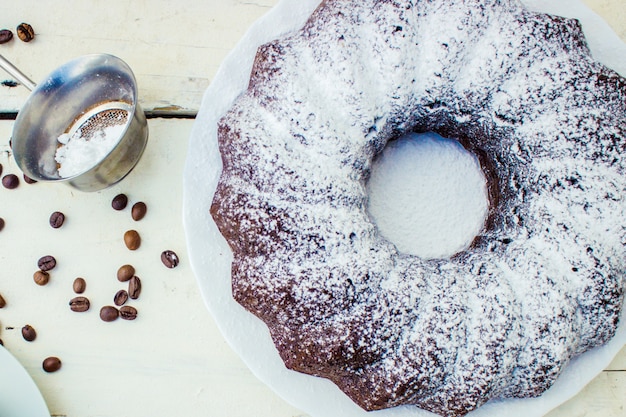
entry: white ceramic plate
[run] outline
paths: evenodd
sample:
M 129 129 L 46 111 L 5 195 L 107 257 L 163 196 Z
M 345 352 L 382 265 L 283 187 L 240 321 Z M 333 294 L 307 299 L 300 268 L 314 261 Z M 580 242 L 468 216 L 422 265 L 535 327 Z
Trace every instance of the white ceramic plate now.
M 36 385 L 24 368 L 20 364 L 4 347 L 0 346 L 0 416 L 5 417 L 50 417 L 50 413 L 42 396 Z
M 200 110 L 192 131 L 184 175 L 184 224 L 190 258 L 204 300 L 226 339 L 255 375 L 291 404 L 314 417 L 404 417 L 431 416 L 432 414 L 410 407 L 398 407 L 393 409 L 368 413 L 359 408 L 329 381 L 287 370 L 275 349 L 265 325 L 235 302 L 231 296 L 230 273 L 232 253 L 210 217 L 209 210 L 221 169 L 221 161 L 217 144 L 217 123 L 219 119 L 246 88 L 254 56 L 258 46 L 301 27 L 320 0 L 283 0 L 252 26 L 242 40 L 224 61 L 214 80 L 205 93 Z M 492 402 L 471 413 L 471 417 L 521 416 L 526 417 L 541 416 L 576 394 L 608 364 L 626 342 L 626 327 L 623 323 L 617 336 L 605 347 L 591 351 L 572 362 L 553 388 L 539 398 Z M 626 47 L 601 19 L 578 0 L 526 0 L 527 5 L 533 9 L 580 19 L 596 57 L 622 74 L 626 74 Z

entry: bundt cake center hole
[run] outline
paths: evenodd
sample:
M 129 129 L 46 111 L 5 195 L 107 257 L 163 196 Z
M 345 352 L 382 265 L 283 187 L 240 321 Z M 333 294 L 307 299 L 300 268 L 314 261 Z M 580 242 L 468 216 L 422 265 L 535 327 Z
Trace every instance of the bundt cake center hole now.
M 456 140 L 445 138 L 435 133 L 430 132 L 419 134 L 412 133 L 389 142 L 382 152 L 373 162 L 371 174 L 367 184 L 369 214 L 384 237 L 396 245 L 399 251 L 427 259 L 448 258 L 468 248 L 478 233 L 484 228 L 489 208 L 487 182 L 477 157 L 468 151 Z

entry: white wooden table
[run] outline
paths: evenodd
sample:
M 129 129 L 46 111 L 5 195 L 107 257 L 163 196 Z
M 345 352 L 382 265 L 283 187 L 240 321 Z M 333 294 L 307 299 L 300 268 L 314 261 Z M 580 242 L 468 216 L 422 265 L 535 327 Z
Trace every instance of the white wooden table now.
M 0 215 L 7 224 L 0 234 L 0 292 L 8 303 L 0 312 L 0 337 L 9 351 L 24 365 L 39 387 L 53 416 L 86 417 L 163 417 L 168 416 L 289 417 L 304 416 L 256 379 L 226 344 L 201 300 L 188 260 L 182 223 L 181 186 L 188 137 L 203 94 L 220 64 L 251 24 L 278 0 L 241 1 L 189 0 L 182 4 L 164 0 L 124 0 L 94 1 L 9 0 L 0 2 L 0 26 L 14 30 L 21 21 L 32 24 L 37 36 L 30 44 L 17 39 L 0 46 L 0 52 L 36 82 L 52 70 L 75 57 L 90 53 L 111 53 L 125 60 L 136 73 L 142 106 L 149 115 L 169 117 L 149 119 L 150 138 L 146 152 L 131 176 L 112 188 L 97 193 L 81 193 L 63 185 L 22 183 L 15 191 L 0 187 Z M 591 416 L 601 417 L 626 416 L 626 348 L 611 365 L 572 400 L 550 413 L 550 417 Z M 140 311 L 137 320 L 105 323 L 98 318 L 99 307 L 110 304 L 116 291 L 126 287 L 114 277 L 119 265 L 133 263 L 144 285 L 140 298 L 132 303 Z M 14 116 L 29 95 L 23 87 L 0 87 L 0 160 L 4 174 L 19 173 L 8 148 Z M 623 0 L 587 0 L 626 39 L 626 18 Z M 128 195 L 131 202 L 144 201 L 148 206 L 148 215 L 139 222 L 132 221 L 129 208 L 120 212 L 110 209 L 111 198 L 122 191 Z M 67 302 L 73 297 L 72 282 L 77 276 L 85 277 L 92 309 L 84 313 L 71 312 Z M 47 286 L 37 286 L 31 278 L 42 255 L 55 255 L 58 263 Z M 137 229 L 143 238 L 141 247 L 132 253 L 123 245 L 122 234 L 128 229 Z M 41 361 L 50 354 L 62 358 L 63 366 L 59 373 L 47 374 L 41 370 Z M 175 250 L 182 260 L 178 268 L 165 269 L 158 258 L 165 249 Z M 66 213 L 67 221 L 60 230 L 49 227 L 48 216 L 56 210 Z M 34 326 L 39 335 L 34 342 L 23 341 L 20 330 L 25 323 Z M 0 71 L 0 82 L 11 79 Z

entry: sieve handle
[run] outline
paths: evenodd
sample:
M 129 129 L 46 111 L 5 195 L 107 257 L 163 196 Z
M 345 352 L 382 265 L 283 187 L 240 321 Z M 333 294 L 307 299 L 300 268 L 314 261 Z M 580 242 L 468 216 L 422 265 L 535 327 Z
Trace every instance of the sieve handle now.
M 31 91 L 36 87 L 36 84 L 25 75 L 17 68 L 11 63 L 7 60 L 0 54 L 0 68 L 4 69 L 5 71 L 20 82 L 26 88 Z

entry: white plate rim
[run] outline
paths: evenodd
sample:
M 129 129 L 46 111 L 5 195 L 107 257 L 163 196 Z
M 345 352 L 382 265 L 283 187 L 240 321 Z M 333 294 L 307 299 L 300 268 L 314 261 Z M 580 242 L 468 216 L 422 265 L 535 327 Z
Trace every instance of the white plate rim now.
M 49 411 L 42 395 L 34 381 L 30 375 L 17 359 L 4 347 L 0 345 L 0 415 L 4 416 L 19 417 L 50 417 Z

